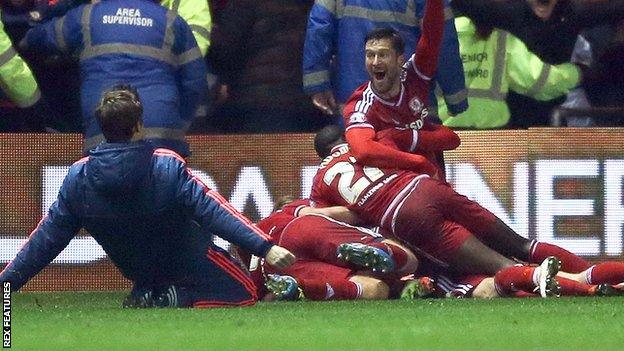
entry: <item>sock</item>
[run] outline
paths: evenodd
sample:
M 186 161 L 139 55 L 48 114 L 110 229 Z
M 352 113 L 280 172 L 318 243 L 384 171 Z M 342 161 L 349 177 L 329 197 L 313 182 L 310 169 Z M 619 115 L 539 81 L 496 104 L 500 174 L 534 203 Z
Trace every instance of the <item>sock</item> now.
M 379 242 L 377 243 L 372 243 L 368 245 L 381 249 L 390 254 L 393 259 L 395 263 L 395 270 L 399 270 L 405 266 L 407 262 L 408 258 L 407 253 L 403 249 L 398 246 L 388 243 Z
M 535 281 L 534 274 L 537 268 L 526 266 L 514 266 L 499 270 L 494 278 L 495 287 L 500 296 L 511 296 L 518 291 L 524 291 L 530 293 L 532 293 L 537 284 Z
M 559 284 L 560 288 L 560 294 L 563 296 L 592 296 L 595 294 L 595 290 L 594 286 L 577 282 L 577 281 L 557 276 L 556 279 Z
M 533 241 L 531 245 L 529 257 L 529 263 L 534 263 L 539 264 L 545 259 L 550 256 L 554 256 L 561 260 L 562 264 L 561 270 L 570 273 L 579 273 L 587 269 L 592 265 L 589 262 L 570 252 L 558 246 L 538 241 Z
M 316 301 L 331 300 L 354 300 L 361 296 L 362 289 L 360 285 L 345 279 L 343 280 L 330 280 L 308 279 L 300 279 L 298 282 L 304 293 L 304 295 L 307 299 Z
M 614 284 L 618 284 L 624 281 L 624 263 L 620 262 L 606 262 L 604 263 L 597 264 L 589 268 L 586 273 L 586 280 L 588 284 L 599 284 L 603 283 Z

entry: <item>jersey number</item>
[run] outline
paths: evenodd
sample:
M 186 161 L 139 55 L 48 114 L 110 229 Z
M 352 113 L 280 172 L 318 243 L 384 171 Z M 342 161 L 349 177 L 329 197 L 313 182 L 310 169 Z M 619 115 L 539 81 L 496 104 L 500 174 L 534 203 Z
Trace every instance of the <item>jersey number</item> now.
M 363 191 L 372 183 L 380 179 L 385 174 L 379 168 L 364 166 L 363 169 L 364 175 L 352 183 L 355 173 L 355 167 L 350 163 L 345 161 L 338 162 L 327 170 L 323 178 L 324 182 L 329 186 L 338 175 L 340 176 L 338 182 L 338 190 L 343 199 L 347 201 L 350 204 L 354 204 Z

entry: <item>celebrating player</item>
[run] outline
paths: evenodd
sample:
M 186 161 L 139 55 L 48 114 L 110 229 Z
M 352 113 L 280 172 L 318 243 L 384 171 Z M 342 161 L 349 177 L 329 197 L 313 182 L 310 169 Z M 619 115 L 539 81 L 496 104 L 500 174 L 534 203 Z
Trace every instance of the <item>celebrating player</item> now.
M 428 113 L 426 105 L 431 77 L 435 74 L 444 27 L 443 0 L 427 0 L 422 27 L 422 35 L 418 43 L 414 54 L 405 62 L 404 43 L 398 32 L 391 29 L 382 28 L 374 30 L 367 36 L 365 44 L 365 63 L 370 81 L 360 86 L 348 100 L 343 113 L 346 127 L 346 139 L 353 153 L 360 163 L 370 166 L 406 169 L 433 176 L 437 174 L 442 176 L 443 170 L 437 162 L 434 154 L 418 155 L 406 153 L 380 143 L 375 138 L 375 133 L 390 128 L 402 128 L 406 134 L 417 136 L 418 130 L 422 129 L 437 128 L 426 119 Z

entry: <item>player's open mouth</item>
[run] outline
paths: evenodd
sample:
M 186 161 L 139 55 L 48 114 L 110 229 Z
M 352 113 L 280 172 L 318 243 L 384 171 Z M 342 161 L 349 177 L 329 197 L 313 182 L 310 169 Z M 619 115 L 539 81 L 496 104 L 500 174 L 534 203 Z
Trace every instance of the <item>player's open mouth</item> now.
M 374 72 L 373 75 L 376 80 L 381 80 L 385 78 L 386 72 Z

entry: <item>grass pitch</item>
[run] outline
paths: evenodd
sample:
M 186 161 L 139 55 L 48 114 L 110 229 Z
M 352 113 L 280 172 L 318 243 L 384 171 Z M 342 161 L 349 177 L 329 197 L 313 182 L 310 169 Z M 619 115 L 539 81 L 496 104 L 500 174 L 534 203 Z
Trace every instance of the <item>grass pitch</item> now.
M 250 308 L 210 309 L 120 309 L 123 293 L 86 293 L 30 293 L 14 294 L 12 302 L 12 345 L 15 350 L 285 350 L 293 351 L 314 350 L 598 350 L 622 350 L 624 346 L 624 298 L 588 298 L 465 300 L 442 299 L 418 301 L 262 303 Z

